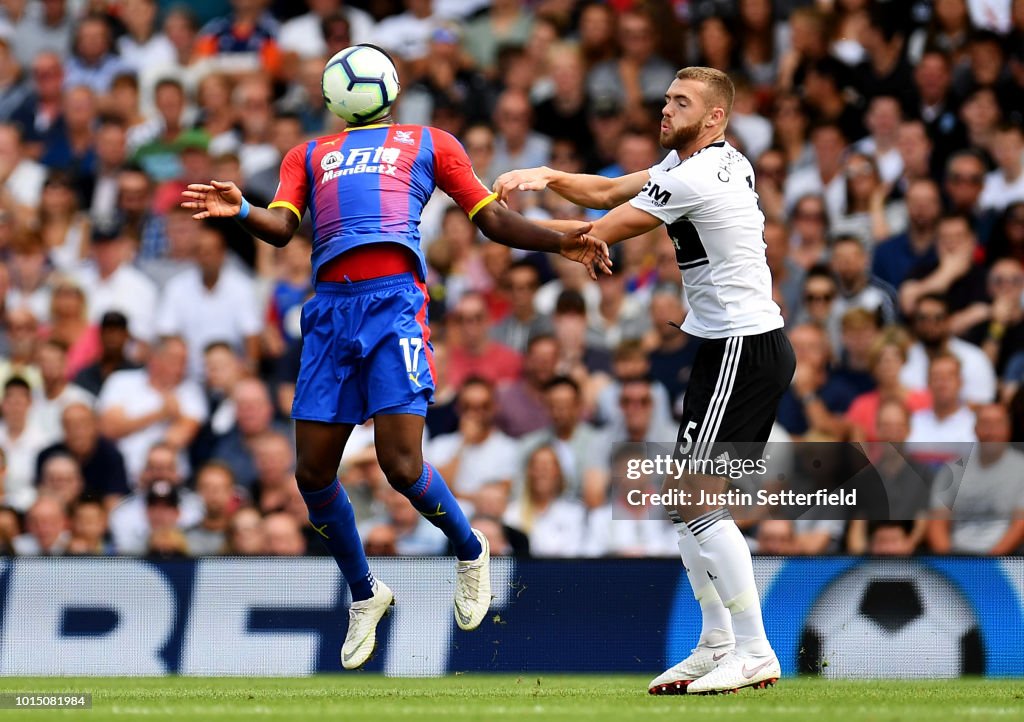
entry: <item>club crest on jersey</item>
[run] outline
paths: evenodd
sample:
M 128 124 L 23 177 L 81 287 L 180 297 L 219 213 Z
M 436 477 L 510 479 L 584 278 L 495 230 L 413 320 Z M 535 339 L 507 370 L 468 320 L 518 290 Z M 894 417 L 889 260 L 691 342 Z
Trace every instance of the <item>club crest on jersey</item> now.
M 396 130 L 394 137 L 395 142 L 412 145 L 415 144 L 415 140 L 413 136 L 413 131 Z
M 323 156 L 321 160 L 321 168 L 325 171 L 329 171 L 339 166 L 342 162 L 343 157 L 341 153 L 337 151 L 331 151 Z
M 401 153 L 400 149 L 379 146 L 377 147 L 353 148 L 349 150 L 347 156 L 338 151 L 332 151 L 324 156 L 321 162 L 321 167 L 325 172 L 322 177 L 321 185 L 342 176 L 369 173 L 392 176 L 396 176 L 397 168 L 397 163 Z

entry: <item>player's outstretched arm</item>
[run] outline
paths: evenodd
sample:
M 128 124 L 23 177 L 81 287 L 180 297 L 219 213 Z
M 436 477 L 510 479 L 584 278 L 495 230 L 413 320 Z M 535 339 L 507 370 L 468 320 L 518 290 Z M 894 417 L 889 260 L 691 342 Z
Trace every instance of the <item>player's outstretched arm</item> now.
M 260 239 L 276 247 L 283 247 L 289 242 L 299 225 L 299 218 L 288 208 L 277 208 L 267 209 L 249 205 L 243 198 L 241 190 L 232 182 L 212 181 L 210 184 L 190 184 L 182 194 L 185 199 L 181 204 L 183 208 L 195 211 L 192 217 L 197 220 L 208 218 L 234 218 L 250 233 Z
M 564 198 L 578 205 L 594 209 L 610 209 L 622 204 L 639 193 L 650 177 L 649 171 L 645 170 L 615 178 L 596 175 L 566 173 L 543 166 L 536 168 L 509 171 L 500 175 L 492 188 L 503 202 L 512 191 L 541 191 L 548 188 Z
M 661 220 L 643 210 L 637 208 L 630 204 L 623 204 L 613 209 L 607 214 L 594 222 L 591 233 L 604 240 L 610 245 L 641 235 L 653 230 L 663 224 Z
M 517 213 L 496 202 L 490 202 L 473 217 L 474 222 L 487 237 L 500 244 L 524 250 L 557 253 L 584 265 L 593 279 L 597 278 L 595 267 L 604 273 L 611 273 L 611 261 L 607 245 L 601 240 L 589 234 L 590 224 L 574 222 L 571 228 L 567 226 L 562 233 L 536 225 Z

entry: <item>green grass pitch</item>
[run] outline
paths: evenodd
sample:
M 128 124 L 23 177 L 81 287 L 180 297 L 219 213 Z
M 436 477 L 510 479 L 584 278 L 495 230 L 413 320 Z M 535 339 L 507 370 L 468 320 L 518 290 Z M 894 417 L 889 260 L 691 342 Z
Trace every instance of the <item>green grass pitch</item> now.
M 25 711 L 0 710 L 0 720 L 89 720 L 208 720 L 329 722 L 412 720 L 419 722 L 475 722 L 485 720 L 588 720 L 631 721 L 727 720 L 843 722 L 896 722 L 964 720 L 972 721 L 1024 719 L 1024 683 L 1020 680 L 864 681 L 828 681 L 816 679 L 783 679 L 773 690 L 743 690 L 734 695 L 714 697 L 651 697 L 646 694 L 647 677 L 531 675 L 459 675 L 436 679 L 394 679 L 368 674 L 353 673 L 296 679 L 234 678 L 0 678 L 0 691 L 92 692 L 93 710 Z

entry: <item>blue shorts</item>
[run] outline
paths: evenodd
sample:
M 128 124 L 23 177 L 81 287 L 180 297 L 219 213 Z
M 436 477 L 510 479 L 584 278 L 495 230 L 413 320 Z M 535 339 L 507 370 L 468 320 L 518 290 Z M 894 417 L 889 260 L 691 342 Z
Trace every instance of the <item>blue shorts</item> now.
M 433 351 L 429 343 L 426 287 L 410 273 L 352 283 L 317 282 L 314 295 L 303 307 L 301 322 L 303 341 L 300 367 L 292 409 L 292 418 L 321 422 L 359 424 L 379 413 L 425 415 L 428 404 L 433 402 L 434 384 Z

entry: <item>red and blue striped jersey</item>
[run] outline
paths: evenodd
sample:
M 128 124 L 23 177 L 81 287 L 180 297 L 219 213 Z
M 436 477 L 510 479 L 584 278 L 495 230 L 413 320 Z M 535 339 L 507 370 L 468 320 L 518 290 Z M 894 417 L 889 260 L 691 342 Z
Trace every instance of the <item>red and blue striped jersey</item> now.
M 339 134 L 315 139 L 292 148 L 282 161 L 279 186 L 271 207 L 287 207 L 301 219 L 305 210 L 309 209 L 313 226 L 313 279 L 324 264 L 351 249 L 373 243 L 398 243 L 410 249 L 417 257 L 421 280 L 426 278 L 426 264 L 420 245 L 419 223 L 421 211 L 437 186 L 446 193 L 472 218 L 478 211 L 496 198 L 477 177 L 461 144 L 450 134 L 435 128 L 415 125 L 377 125 L 349 129 Z

